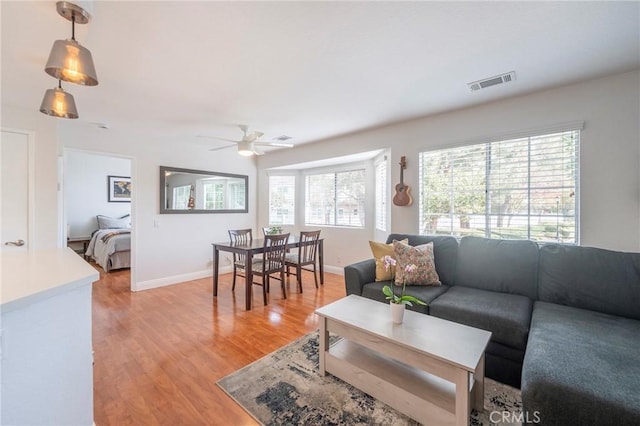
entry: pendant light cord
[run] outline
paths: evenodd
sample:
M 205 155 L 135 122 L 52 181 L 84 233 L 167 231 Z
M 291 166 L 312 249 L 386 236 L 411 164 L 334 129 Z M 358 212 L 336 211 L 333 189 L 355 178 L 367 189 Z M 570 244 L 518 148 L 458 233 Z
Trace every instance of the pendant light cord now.
M 75 41 L 75 12 L 72 12 L 72 40 Z

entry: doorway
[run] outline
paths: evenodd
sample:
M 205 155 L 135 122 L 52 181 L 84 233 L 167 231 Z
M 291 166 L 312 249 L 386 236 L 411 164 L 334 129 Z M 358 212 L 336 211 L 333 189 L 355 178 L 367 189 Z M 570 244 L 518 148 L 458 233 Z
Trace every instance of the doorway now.
M 133 282 L 135 258 L 134 253 L 134 220 L 131 198 L 133 185 L 132 166 L 133 158 L 66 148 L 64 152 L 63 165 L 63 222 L 68 246 L 82 254 L 89 261 L 108 274 L 111 270 L 131 268 L 131 282 Z

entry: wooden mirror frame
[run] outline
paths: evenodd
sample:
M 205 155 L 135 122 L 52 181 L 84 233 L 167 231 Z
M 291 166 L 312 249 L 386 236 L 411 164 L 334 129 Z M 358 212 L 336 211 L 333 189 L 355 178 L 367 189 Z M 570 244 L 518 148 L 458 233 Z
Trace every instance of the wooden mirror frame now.
M 195 213 L 199 214 L 206 213 L 248 213 L 248 176 L 234 174 L 188 169 L 164 166 L 160 166 L 160 178 L 159 182 L 160 198 L 160 214 L 190 214 Z M 212 177 L 212 179 L 221 178 L 226 182 L 229 180 L 235 180 L 244 184 L 244 206 L 241 208 L 214 208 L 210 209 L 202 208 L 196 208 L 196 204 L 199 204 L 195 195 L 197 182 L 208 176 Z M 187 179 L 182 186 L 191 186 L 188 204 L 192 204 L 193 208 L 179 209 L 170 208 L 168 203 L 170 199 L 167 193 L 170 185 L 168 175 L 187 175 Z M 188 175 L 193 175 L 193 181 L 188 181 Z

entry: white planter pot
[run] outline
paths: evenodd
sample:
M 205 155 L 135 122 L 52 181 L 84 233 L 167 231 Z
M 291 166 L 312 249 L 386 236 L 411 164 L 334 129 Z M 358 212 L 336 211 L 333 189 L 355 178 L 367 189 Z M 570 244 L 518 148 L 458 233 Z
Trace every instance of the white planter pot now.
M 390 308 L 391 312 L 392 322 L 396 324 L 400 324 L 403 322 L 403 318 L 405 310 L 405 305 L 403 304 L 398 304 L 390 302 Z

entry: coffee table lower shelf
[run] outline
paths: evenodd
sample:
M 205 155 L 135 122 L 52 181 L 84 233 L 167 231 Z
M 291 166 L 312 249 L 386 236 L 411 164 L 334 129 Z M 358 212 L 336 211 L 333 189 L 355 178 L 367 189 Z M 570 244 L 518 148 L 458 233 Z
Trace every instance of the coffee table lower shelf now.
M 331 346 L 325 357 L 325 371 L 339 378 L 423 424 L 456 425 L 456 384 L 393 359 L 346 339 L 342 339 Z M 469 393 L 473 394 L 474 380 L 473 375 L 469 372 Z

